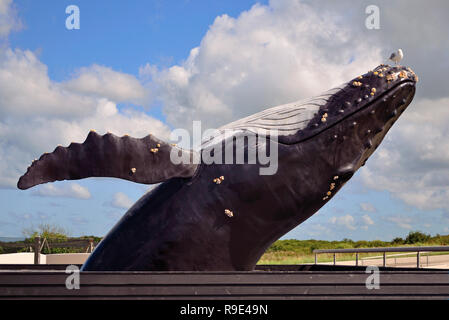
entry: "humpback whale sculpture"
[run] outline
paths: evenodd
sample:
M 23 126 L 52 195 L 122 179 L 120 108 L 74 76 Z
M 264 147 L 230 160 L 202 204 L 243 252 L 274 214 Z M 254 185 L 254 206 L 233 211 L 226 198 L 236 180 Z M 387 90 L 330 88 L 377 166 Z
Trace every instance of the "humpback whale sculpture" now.
M 148 184 L 164 182 L 136 202 L 100 243 L 82 267 L 83 271 L 110 270 L 252 270 L 264 251 L 277 239 L 310 217 L 329 201 L 364 163 L 379 145 L 387 132 L 413 99 L 417 77 L 411 69 L 399 66 L 380 65 L 373 70 L 335 89 L 309 100 L 271 108 L 223 127 L 234 132 L 234 136 L 259 130 L 277 129 L 279 133 L 276 145 L 278 149 L 278 169 L 275 175 L 259 175 L 260 164 L 174 164 L 170 162 L 170 153 L 174 150 L 189 157 L 195 155 L 195 151 L 185 150 L 159 140 L 151 135 L 139 140 L 128 136 L 120 137 L 109 134 L 101 136 L 92 131 L 83 144 L 72 143 L 68 148 L 57 147 L 53 153 L 42 155 L 17 182 L 20 189 L 26 189 L 41 183 L 59 180 L 93 177 L 115 177 Z M 242 147 L 246 153 L 256 145 L 249 141 Z M 224 141 L 215 139 L 210 144 L 220 144 Z

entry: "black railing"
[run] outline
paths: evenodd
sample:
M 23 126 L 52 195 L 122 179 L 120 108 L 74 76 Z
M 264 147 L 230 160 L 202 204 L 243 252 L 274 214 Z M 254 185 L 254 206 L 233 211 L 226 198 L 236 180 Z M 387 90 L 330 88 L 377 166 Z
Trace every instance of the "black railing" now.
M 423 246 L 419 247 L 395 247 L 373 248 L 361 248 L 339 249 L 316 249 L 312 251 L 315 255 L 315 264 L 317 264 L 317 254 L 324 253 L 333 253 L 333 264 L 336 265 L 336 253 L 356 253 L 356 266 L 358 266 L 359 257 L 359 253 L 369 253 L 378 252 L 383 253 L 383 266 L 386 267 L 387 252 L 416 252 L 417 262 L 417 268 L 420 268 L 420 254 L 423 252 L 449 252 L 449 246 Z

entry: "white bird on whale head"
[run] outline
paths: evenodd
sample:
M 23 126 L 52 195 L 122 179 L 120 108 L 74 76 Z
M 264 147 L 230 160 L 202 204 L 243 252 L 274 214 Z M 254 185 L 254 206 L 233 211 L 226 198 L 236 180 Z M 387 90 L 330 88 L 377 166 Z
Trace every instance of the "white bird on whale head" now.
M 392 53 L 389 59 L 396 63 L 397 64 L 402 60 L 403 56 L 403 54 L 402 49 L 398 49 L 397 51 Z

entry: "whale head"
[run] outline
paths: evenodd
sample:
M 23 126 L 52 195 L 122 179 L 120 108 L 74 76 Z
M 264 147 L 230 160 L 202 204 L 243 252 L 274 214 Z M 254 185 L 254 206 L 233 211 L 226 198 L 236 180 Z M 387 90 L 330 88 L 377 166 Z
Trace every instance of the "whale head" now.
M 415 89 L 418 77 L 409 67 L 381 65 L 372 70 L 351 80 L 338 88 L 331 90 L 331 94 L 321 106 L 304 130 L 294 135 L 280 137 L 280 141 L 286 143 L 298 143 L 313 140 L 318 153 L 327 154 L 327 159 L 332 159 L 330 164 L 334 170 L 333 176 L 342 178 L 347 181 L 357 169 L 364 165 L 367 160 L 379 145 L 391 127 L 395 123 L 411 102 L 415 93 Z
M 221 129 L 229 129 L 238 132 L 242 130 L 262 135 L 272 136 L 276 135 L 277 141 L 283 145 L 301 145 L 303 149 L 307 145 L 309 149 L 309 153 L 325 162 L 331 160 L 330 167 L 337 176 L 339 172 L 349 178 L 368 158 L 378 146 L 390 128 L 404 111 L 413 99 L 418 78 L 414 72 L 409 67 L 382 65 L 374 69 L 322 94 L 312 98 L 270 108 L 258 113 L 223 126 Z

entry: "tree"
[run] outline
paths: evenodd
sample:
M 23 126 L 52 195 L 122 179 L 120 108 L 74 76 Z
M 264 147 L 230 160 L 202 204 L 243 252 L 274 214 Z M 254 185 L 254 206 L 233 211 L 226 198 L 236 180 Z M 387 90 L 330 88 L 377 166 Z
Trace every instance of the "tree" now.
M 56 225 L 48 224 L 41 224 L 36 227 L 25 228 L 22 232 L 27 239 L 33 239 L 38 236 L 42 238 L 46 238 L 48 240 L 66 240 L 68 237 L 68 232 L 62 227 Z
M 421 232 L 417 231 L 414 231 L 409 233 L 405 240 L 406 245 L 407 244 L 424 243 L 429 241 L 431 237 L 429 234 L 425 234 Z
M 404 239 L 401 238 L 401 237 L 397 237 L 392 240 L 392 244 L 404 244 Z

